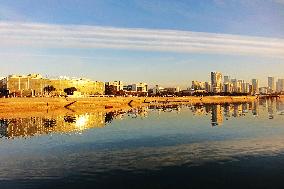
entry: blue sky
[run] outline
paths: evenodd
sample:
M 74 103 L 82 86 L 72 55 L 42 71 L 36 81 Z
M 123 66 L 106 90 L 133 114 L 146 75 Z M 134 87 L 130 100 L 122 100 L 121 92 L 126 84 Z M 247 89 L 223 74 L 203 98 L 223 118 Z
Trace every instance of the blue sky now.
M 209 72 L 217 70 L 241 79 L 259 78 L 262 84 L 266 85 L 266 76 L 272 75 L 284 78 L 284 60 L 283 55 L 284 25 L 284 0 L 278 0 L 191 0 L 120 0 L 47 0 L 43 1 L 35 0 L 0 0 L 0 31 L 5 29 L 6 34 L 0 37 L 4 43 L 0 44 L 0 58 L 2 66 L 0 74 L 40 72 L 49 76 L 67 75 L 87 77 L 97 80 L 123 80 L 127 82 L 145 81 L 151 84 L 161 84 L 167 86 L 179 85 L 183 87 L 189 86 L 192 80 L 209 80 Z M 109 44 L 109 39 L 116 37 L 115 32 L 122 33 L 117 41 L 126 40 L 124 35 L 136 33 L 131 40 L 127 39 L 125 46 L 114 44 Z M 71 43 L 63 39 L 68 31 L 72 31 L 69 37 L 80 37 L 80 43 Z M 192 48 L 192 38 L 199 37 L 197 47 L 202 42 L 203 50 Z M 224 37 L 227 46 L 232 39 L 238 40 L 230 45 L 230 50 L 220 48 Z M 100 30 L 107 33 L 110 38 L 92 37 Z M 78 31 L 88 32 L 88 28 L 94 32 L 88 36 L 77 36 Z M 142 40 L 158 42 L 141 46 Z M 249 40 L 249 46 L 243 47 L 238 44 Z M 29 30 L 24 26 L 18 27 L 23 24 L 27 24 L 33 30 Z M 38 29 L 42 25 L 40 33 L 34 32 L 34 28 Z M 108 28 L 119 30 L 108 33 Z M 82 39 L 95 41 L 82 43 Z M 21 39 L 26 36 L 31 32 L 29 39 Z M 137 35 L 142 35 L 137 45 Z M 171 35 L 170 42 L 167 41 L 167 35 Z M 46 39 L 54 40 L 51 45 Z M 42 32 L 47 27 L 48 34 Z M 201 37 L 195 32 L 202 32 Z M 184 38 L 180 39 L 178 37 L 184 34 Z M 58 34 L 52 34 L 53 29 Z M 55 39 L 62 41 L 56 43 Z M 209 44 L 214 46 L 211 50 Z M 81 27 L 85 25 L 91 28 Z M 100 45 L 94 45 L 101 41 Z M 191 41 L 186 41 L 189 37 Z M 182 44 L 184 39 L 186 44 Z M 259 44 L 262 40 L 264 44 Z M 219 48 L 215 52 L 214 48 Z M 240 53 L 237 49 L 242 49 Z M 215 43 L 216 39 L 220 40 Z M 177 44 L 175 40 L 179 40 Z

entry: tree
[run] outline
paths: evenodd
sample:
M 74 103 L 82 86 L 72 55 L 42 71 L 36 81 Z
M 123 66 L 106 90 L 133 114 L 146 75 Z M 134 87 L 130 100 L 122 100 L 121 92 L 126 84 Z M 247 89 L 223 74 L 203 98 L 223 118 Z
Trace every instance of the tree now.
M 64 91 L 67 95 L 73 95 L 75 91 L 76 91 L 78 90 L 74 87 L 69 87 L 71 88 L 65 88 Z
M 54 86 L 50 85 L 52 86 L 47 85 L 49 86 L 44 87 L 44 91 L 48 93 L 48 95 L 52 92 L 56 90 Z
M 115 95 L 116 93 L 116 88 L 112 85 L 105 85 L 105 95 Z
M 7 97 L 9 94 L 9 90 L 8 90 L 1 88 L 0 91 L 0 97 Z

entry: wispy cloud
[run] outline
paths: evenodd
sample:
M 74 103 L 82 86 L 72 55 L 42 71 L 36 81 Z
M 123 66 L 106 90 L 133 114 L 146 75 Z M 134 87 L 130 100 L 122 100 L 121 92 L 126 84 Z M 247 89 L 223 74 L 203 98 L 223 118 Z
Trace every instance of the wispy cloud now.
M 0 22 L 0 47 L 17 47 L 21 46 L 25 47 L 46 48 L 99 48 L 122 49 L 149 51 L 164 51 L 171 52 L 194 53 L 205 53 L 228 54 L 243 55 L 266 56 L 284 58 L 284 39 L 245 36 L 222 34 L 169 30 L 132 29 L 104 27 L 77 25 L 56 25 L 32 23 L 22 23 Z

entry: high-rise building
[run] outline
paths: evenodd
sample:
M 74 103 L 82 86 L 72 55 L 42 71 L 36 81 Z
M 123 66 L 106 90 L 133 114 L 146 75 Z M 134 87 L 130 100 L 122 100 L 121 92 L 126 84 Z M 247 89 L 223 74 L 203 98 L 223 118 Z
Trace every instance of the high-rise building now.
M 205 82 L 205 90 L 208 92 L 212 91 L 211 90 L 211 84 L 209 82 Z
M 250 93 L 250 83 L 244 83 L 243 87 L 242 91 L 243 89 L 243 93 Z
M 259 83 L 258 79 L 252 79 L 252 94 L 258 94 L 259 92 Z
M 211 86 L 212 86 L 211 88 L 212 92 L 217 93 L 221 92 L 222 90 L 222 74 L 219 72 L 211 72 Z
M 232 93 L 233 91 L 233 84 L 229 82 L 225 83 L 224 82 L 223 88 L 223 92 L 228 93 Z
M 245 81 L 243 80 L 238 80 L 237 83 L 237 87 L 238 85 L 237 91 L 238 93 L 242 93 L 243 91 L 243 89 Z
M 278 81 L 276 83 L 276 90 L 277 92 L 281 92 L 284 91 L 284 79 L 278 79 Z
M 224 84 L 227 83 L 231 82 L 230 81 L 230 76 L 224 76 Z
M 268 77 L 268 92 L 269 92 L 271 93 L 275 91 L 275 82 L 274 77 Z
M 231 79 L 232 87 L 232 92 L 237 92 L 238 90 L 238 84 L 237 79 Z

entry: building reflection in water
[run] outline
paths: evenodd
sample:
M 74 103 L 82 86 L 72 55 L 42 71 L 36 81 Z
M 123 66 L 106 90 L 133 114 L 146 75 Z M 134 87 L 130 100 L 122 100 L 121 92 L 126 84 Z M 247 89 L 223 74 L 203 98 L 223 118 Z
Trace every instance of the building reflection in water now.
M 80 132 L 86 129 L 97 127 L 103 127 L 105 124 L 105 118 L 103 113 L 88 114 L 74 115 L 69 115 L 53 117 L 38 117 L 5 119 L 0 119 L 0 136 L 9 138 L 33 136 L 55 132 L 61 133 L 76 132 Z
M 223 121 L 223 107 L 220 105 L 214 105 L 216 104 L 212 105 L 212 112 L 211 125 L 214 126 L 222 125 Z
M 130 116 L 133 118 L 143 118 L 147 117 L 148 113 L 148 107 L 132 109 L 128 111 L 117 111 L 106 113 L 101 112 L 88 114 L 74 115 L 73 114 L 54 117 L 38 117 L 20 118 L 4 119 L 0 119 L 0 137 L 12 138 L 34 136 L 43 134 L 56 133 L 66 133 L 75 132 L 79 133 L 84 130 L 97 127 L 104 127 L 107 123 L 111 123 L 115 119 L 122 119 L 126 115 Z
M 253 116 L 257 116 L 260 114 L 258 113 L 259 107 L 259 103 L 257 102 L 253 102 L 252 105 L 252 112 Z
M 142 107 L 138 108 L 134 108 L 128 111 L 121 111 L 123 110 L 117 111 L 109 112 L 105 114 L 105 124 L 110 123 L 115 119 L 123 120 L 126 115 L 129 117 L 136 118 L 140 117 L 141 118 L 146 118 L 148 115 L 148 107 Z
M 279 100 L 277 100 L 275 104 L 277 104 L 275 106 L 277 113 L 277 114 L 282 115 L 284 115 L 284 102 Z
M 275 102 L 274 99 L 268 99 L 267 102 L 267 108 L 269 119 L 273 119 L 274 118 L 274 114 L 276 110 Z
M 79 133 L 87 129 L 98 127 L 103 127 L 115 120 L 121 120 L 125 118 L 145 118 L 148 116 L 149 110 L 161 112 L 175 112 L 180 113 L 183 108 L 187 107 L 192 111 L 193 115 L 207 116 L 209 113 L 211 116 L 211 126 L 221 126 L 225 120 L 227 120 L 232 117 L 241 117 L 247 114 L 254 116 L 262 115 L 263 115 L 265 111 L 269 119 L 273 119 L 277 115 L 284 115 L 284 101 L 270 99 L 268 100 L 261 100 L 250 103 L 220 104 L 212 104 L 182 105 L 151 105 L 148 107 L 134 108 L 128 111 L 116 111 L 105 113 L 100 112 L 89 114 L 87 113 L 78 115 L 72 114 L 57 116 L 36 117 L 24 118 L 0 119 L 0 137 L 12 138 L 33 136 L 52 133 L 64 133 L 75 132 Z
M 263 100 L 255 101 L 256 102 L 245 103 L 241 103 L 227 104 L 229 103 L 221 104 L 212 104 L 208 105 L 204 104 L 204 105 L 200 104 L 193 106 L 189 107 L 193 113 L 193 115 L 207 115 L 207 113 L 211 113 L 211 125 L 214 126 L 219 126 L 223 124 L 224 120 L 228 120 L 231 117 L 243 117 L 249 114 L 250 114 L 255 117 L 259 116 L 261 110 L 263 116 L 264 112 L 268 117 L 270 119 L 274 119 L 275 115 L 284 115 L 284 101 L 273 99 L 264 100 L 266 99 Z

